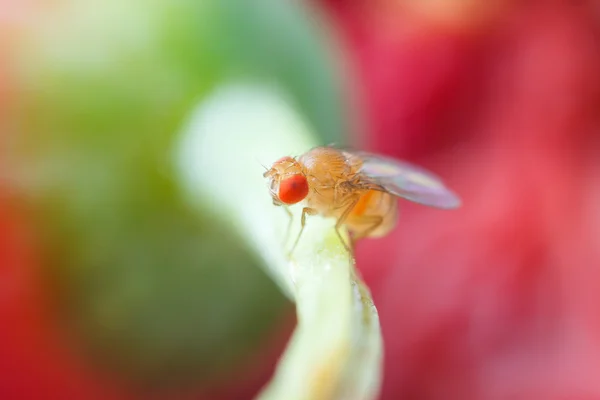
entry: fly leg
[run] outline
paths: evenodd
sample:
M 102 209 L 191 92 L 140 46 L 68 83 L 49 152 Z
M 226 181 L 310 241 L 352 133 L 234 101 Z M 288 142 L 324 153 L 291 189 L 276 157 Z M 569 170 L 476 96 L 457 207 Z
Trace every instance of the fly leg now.
M 315 215 L 317 212 L 313 209 L 309 207 L 304 207 L 302 211 L 301 218 L 301 228 L 299 233 L 293 245 L 288 254 L 288 258 L 291 258 L 292 254 L 294 251 L 299 241 L 304 229 L 306 222 L 306 215 Z
M 293 215 L 287 206 L 283 206 L 283 208 L 289 218 L 288 224 L 286 230 L 286 235 L 285 233 L 283 244 L 287 244 L 288 241 L 290 236 L 292 224 L 293 222 Z M 278 207 L 282 207 L 282 204 L 274 200 L 273 201 L 273 205 Z
M 288 225 L 287 225 L 285 237 L 283 243 L 285 245 L 287 244 L 290 236 L 292 224 L 293 222 L 293 215 L 289 209 L 288 207 L 284 207 L 284 209 L 289 218 Z
M 384 220 L 383 216 L 363 216 L 361 223 L 370 224 L 367 228 L 352 237 L 351 243 L 353 247 L 357 240 L 367 237 L 368 235 L 376 229 L 382 224 Z
M 348 205 L 338 219 L 335 226 L 335 230 L 338 237 L 342 243 L 344 247 L 353 258 L 352 242 L 350 245 L 348 245 L 341 235 L 339 230 L 342 225 L 352 210 L 358 202 L 361 196 L 353 196 L 348 201 Z

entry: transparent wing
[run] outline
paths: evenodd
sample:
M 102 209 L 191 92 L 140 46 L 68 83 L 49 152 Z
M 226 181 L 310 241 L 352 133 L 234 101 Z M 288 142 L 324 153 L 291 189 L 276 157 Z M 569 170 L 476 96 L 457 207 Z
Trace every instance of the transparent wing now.
M 441 179 L 424 169 L 411 164 L 390 158 L 365 152 L 347 152 L 349 157 L 357 157 L 362 163 L 360 169 L 361 179 L 366 183 L 377 186 L 392 194 L 414 202 L 433 207 L 448 209 L 456 208 L 461 205 L 461 201 L 457 195 L 445 186 Z

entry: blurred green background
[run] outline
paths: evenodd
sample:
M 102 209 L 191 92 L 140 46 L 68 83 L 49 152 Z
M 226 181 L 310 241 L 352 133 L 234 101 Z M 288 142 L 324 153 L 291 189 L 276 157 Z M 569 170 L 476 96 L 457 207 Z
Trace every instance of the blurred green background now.
M 94 362 L 136 384 L 156 386 L 180 385 L 214 377 L 244 358 L 293 308 L 259 267 L 258 260 L 222 219 L 208 207 L 200 215 L 185 204 L 172 164 L 172 151 L 186 117 L 196 103 L 217 86 L 238 79 L 278 84 L 291 96 L 299 113 L 324 143 L 343 141 L 344 124 L 342 94 L 319 15 L 299 2 L 275 0 L 151 0 L 113 0 L 100 3 L 89 0 L 70 0 L 32 9 L 18 46 L 18 137 L 11 140 L 11 157 L 19 188 L 43 252 L 41 267 L 59 305 L 59 314 L 76 347 L 84 350 Z

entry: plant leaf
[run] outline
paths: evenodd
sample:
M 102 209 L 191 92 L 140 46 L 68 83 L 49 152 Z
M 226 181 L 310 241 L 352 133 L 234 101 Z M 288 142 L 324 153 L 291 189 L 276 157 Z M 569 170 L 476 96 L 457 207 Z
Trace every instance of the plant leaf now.
M 289 298 L 296 302 L 298 325 L 271 381 L 258 396 L 259 400 L 282 399 L 372 399 L 378 395 L 381 377 L 382 344 L 378 316 L 367 289 L 355 272 L 354 262 L 335 233 L 334 221 L 315 216 L 309 218 L 304 232 L 291 260 L 286 257 L 287 249 L 298 233 L 301 206 L 291 207 L 293 217 L 292 234 L 285 239 L 289 219 L 282 208 L 273 206 L 263 178 L 264 166 L 285 155 L 298 155 L 318 144 L 283 93 L 276 88 L 257 84 L 238 83 L 221 88 L 202 102 L 193 113 L 175 154 L 182 181 L 192 204 L 221 216 L 224 223 L 232 225 L 263 260 L 265 269 Z

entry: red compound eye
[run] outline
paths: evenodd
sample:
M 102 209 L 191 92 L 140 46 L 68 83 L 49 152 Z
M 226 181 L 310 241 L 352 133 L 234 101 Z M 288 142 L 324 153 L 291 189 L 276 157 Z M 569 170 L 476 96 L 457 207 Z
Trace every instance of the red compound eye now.
M 278 197 L 280 201 L 286 204 L 293 204 L 297 203 L 301 201 L 307 196 L 309 189 L 307 180 L 305 176 L 300 174 L 290 176 L 280 181 Z

